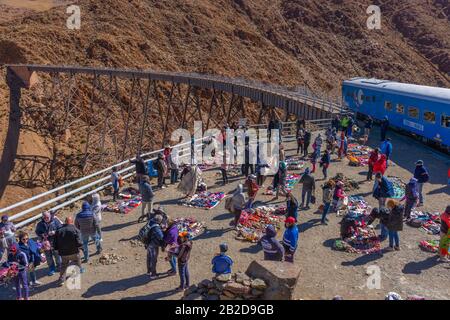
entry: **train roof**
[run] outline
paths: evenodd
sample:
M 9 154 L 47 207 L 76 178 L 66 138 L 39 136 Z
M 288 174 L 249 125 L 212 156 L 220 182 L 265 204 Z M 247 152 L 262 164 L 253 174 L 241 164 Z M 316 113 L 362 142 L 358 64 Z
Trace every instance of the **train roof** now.
M 373 79 L 363 78 L 352 78 L 354 79 L 347 80 L 342 83 L 345 85 L 352 85 L 384 92 L 395 93 L 407 96 L 423 99 L 431 100 L 448 104 L 450 104 L 450 89 L 446 88 L 439 87 L 435 87 L 419 85 L 402 83 L 386 80 Z

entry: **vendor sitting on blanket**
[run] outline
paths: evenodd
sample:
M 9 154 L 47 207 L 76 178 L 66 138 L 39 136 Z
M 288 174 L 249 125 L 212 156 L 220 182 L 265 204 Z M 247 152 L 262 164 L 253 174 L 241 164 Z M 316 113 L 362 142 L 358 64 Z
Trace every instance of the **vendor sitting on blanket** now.
M 260 239 L 259 243 L 262 245 L 264 253 L 264 260 L 275 261 L 282 261 L 285 251 L 283 247 L 280 243 L 276 238 L 277 232 L 276 228 L 272 225 L 268 225 L 266 228 L 266 234 Z
M 215 256 L 212 260 L 212 266 L 213 264 L 212 272 L 216 274 L 216 276 L 224 274 L 231 274 L 232 271 L 231 268 L 233 264 L 233 260 L 225 253 L 228 251 L 228 246 L 226 243 L 222 243 L 219 247 L 220 249 L 220 253 Z

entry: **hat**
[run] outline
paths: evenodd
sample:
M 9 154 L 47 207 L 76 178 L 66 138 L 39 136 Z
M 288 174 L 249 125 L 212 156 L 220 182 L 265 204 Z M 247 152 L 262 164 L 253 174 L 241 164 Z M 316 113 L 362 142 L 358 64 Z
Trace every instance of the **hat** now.
M 1 218 L 2 221 L 6 221 L 5 220 L 7 221 L 9 217 L 7 216 L 9 215 L 2 215 Z
M 424 161 L 423 163 L 423 160 L 418 160 L 416 163 L 416 165 L 423 165 Z
M 227 252 L 228 250 L 228 245 L 225 243 L 223 243 L 219 245 L 220 251 L 223 252 Z
M 296 222 L 296 221 L 294 217 L 288 217 L 285 221 L 285 223 L 290 224 L 295 224 Z
M 17 244 L 13 243 L 15 244 L 13 244 L 9 247 L 9 251 L 13 253 L 17 252 L 18 251 L 18 247 Z

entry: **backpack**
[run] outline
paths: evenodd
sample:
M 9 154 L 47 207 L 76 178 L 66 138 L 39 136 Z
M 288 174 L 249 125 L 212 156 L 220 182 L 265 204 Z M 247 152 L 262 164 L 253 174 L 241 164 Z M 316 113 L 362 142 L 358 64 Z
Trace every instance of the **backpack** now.
M 145 245 L 149 245 L 148 244 L 150 240 L 151 230 L 157 226 L 156 224 L 155 224 L 151 226 L 147 223 L 145 226 L 140 229 L 138 235 L 137 239 Z

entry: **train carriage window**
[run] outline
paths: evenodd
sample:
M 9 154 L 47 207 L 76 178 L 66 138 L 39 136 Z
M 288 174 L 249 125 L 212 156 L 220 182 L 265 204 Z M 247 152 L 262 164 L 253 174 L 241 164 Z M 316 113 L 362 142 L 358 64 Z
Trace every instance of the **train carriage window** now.
M 445 115 L 445 114 L 441 116 L 441 126 L 446 128 L 450 128 L 450 115 Z
M 389 101 L 385 101 L 385 109 L 388 111 L 392 111 L 392 103 Z
M 365 99 L 367 102 L 371 102 L 371 97 L 370 96 L 366 96 Z
M 373 102 L 376 102 L 376 96 L 373 96 L 372 99 Z
M 424 120 L 427 122 L 435 123 L 436 121 L 436 116 L 435 112 L 427 111 L 425 111 L 424 114 Z
M 408 110 L 408 116 L 412 118 L 419 119 L 419 109 L 415 107 L 409 107 Z
M 396 112 L 400 114 L 404 114 L 404 105 L 401 104 L 397 104 L 396 107 Z

